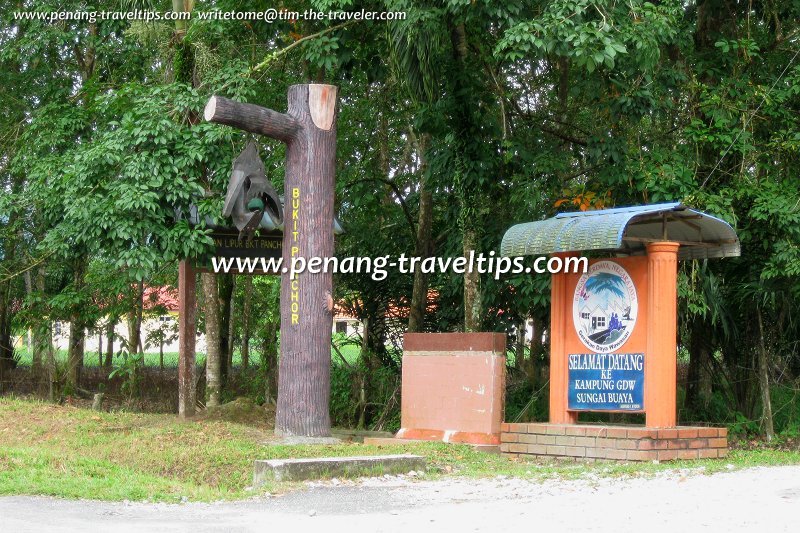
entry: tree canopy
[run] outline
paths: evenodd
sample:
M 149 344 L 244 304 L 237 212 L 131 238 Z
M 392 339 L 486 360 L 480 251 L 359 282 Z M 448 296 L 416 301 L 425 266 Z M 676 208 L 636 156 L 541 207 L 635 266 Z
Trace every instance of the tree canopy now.
M 92 1 L 36 2 L 1 1 L 0 72 L 0 368 L 12 366 L 14 333 L 62 319 L 93 328 L 110 312 L 122 317 L 136 307 L 143 285 L 175 284 L 176 261 L 210 251 L 209 229 L 188 224 L 184 215 L 193 204 L 203 213 L 218 218 L 231 162 L 249 139 L 242 132 L 200 121 L 203 106 L 212 93 L 283 111 L 290 83 L 324 82 L 339 86 L 336 211 L 347 232 L 336 240 L 341 256 L 414 255 L 452 256 L 497 250 L 504 230 L 516 222 L 544 219 L 559 212 L 678 200 L 726 220 L 736 228 L 743 246 L 740 259 L 684 262 L 680 272 L 681 352 L 688 369 L 683 418 L 724 417 L 715 397 L 751 421 L 764 410 L 763 380 L 797 384 L 800 368 L 797 315 L 800 284 L 800 8 L 795 2 L 710 0 L 649 2 L 638 0 L 448 0 L 441 2 L 394 0 L 322 0 L 281 2 L 283 10 L 405 12 L 404 21 L 281 20 L 272 22 L 191 18 L 186 22 L 119 20 L 20 20 L 14 13 L 91 10 Z M 547 276 L 407 275 L 392 272 L 379 282 L 366 275 L 337 275 L 335 298 L 366 325 L 359 343 L 366 368 L 398 369 L 399 334 L 407 327 L 418 331 L 485 330 L 514 332 L 530 320 L 537 332 L 547 331 L 549 293 Z M 517 354 L 516 368 L 530 393 L 541 385 L 547 358 L 540 334 Z M 211 0 L 177 3 L 183 11 L 264 10 L 273 3 Z M 258 138 L 269 178 L 281 190 L 284 148 L 278 143 Z M 171 11 L 174 1 L 104 3 L 102 9 Z M 247 331 L 258 338 L 275 336 L 273 317 Z M 261 281 L 255 290 L 275 300 L 274 287 Z

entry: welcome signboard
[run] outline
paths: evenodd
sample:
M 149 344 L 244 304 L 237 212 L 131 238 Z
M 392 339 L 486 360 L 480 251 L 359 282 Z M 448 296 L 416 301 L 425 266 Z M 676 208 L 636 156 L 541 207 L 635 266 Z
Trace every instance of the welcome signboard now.
M 646 319 L 639 310 L 643 308 L 640 294 L 645 293 L 646 265 L 642 258 L 619 259 L 592 261 L 586 274 L 570 276 L 567 282 L 567 293 L 571 295 L 571 312 L 565 318 L 572 323 L 566 336 L 567 380 L 567 409 L 571 411 L 613 411 L 644 412 L 646 344 L 644 332 Z
M 727 428 L 677 426 L 677 260 L 738 256 L 741 250 L 734 230 L 726 222 L 678 203 L 671 203 L 559 214 L 549 219 L 515 225 L 506 232 L 501 247 L 503 255 L 555 256 L 563 259 L 581 257 L 582 252 L 617 253 L 615 257 L 590 259 L 585 273 L 557 272 L 551 276 L 549 418 L 548 423 L 508 423 L 501 437 L 501 452 L 515 456 L 556 456 L 645 461 L 723 457 L 727 454 Z M 644 414 L 644 427 L 589 424 L 579 418 L 587 412 Z
M 644 392 L 644 354 L 593 354 L 569 354 L 568 368 L 569 372 L 568 407 L 572 410 L 612 410 L 639 411 L 643 410 Z

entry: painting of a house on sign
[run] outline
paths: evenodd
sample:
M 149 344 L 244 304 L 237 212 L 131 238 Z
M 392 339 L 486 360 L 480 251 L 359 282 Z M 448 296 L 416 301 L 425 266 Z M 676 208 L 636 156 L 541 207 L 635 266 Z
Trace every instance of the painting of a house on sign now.
M 601 261 L 591 266 L 589 272 L 581 277 L 576 288 L 574 310 L 578 314 L 573 318 L 577 334 L 587 346 L 602 353 L 608 351 L 602 348 L 620 345 L 630 334 L 636 321 L 637 307 L 637 299 L 636 290 L 626 271 L 611 261 Z

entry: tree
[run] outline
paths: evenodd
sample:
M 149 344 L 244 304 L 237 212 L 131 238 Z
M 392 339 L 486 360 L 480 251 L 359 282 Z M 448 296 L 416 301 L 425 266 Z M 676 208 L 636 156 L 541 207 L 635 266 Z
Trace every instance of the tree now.
M 204 299 L 206 346 L 206 406 L 211 407 L 218 407 L 221 402 L 222 381 L 221 368 L 223 355 L 221 351 L 220 336 L 220 309 L 219 294 L 216 275 L 206 272 L 201 275 Z
M 76 342 L 84 329 L 119 320 L 133 309 L 133 288 L 174 283 L 175 261 L 204 256 L 210 249 L 207 227 L 184 220 L 191 206 L 217 221 L 232 158 L 247 140 L 245 134 L 198 120 L 210 95 L 282 110 L 289 85 L 313 82 L 337 85 L 344 102 L 337 118 L 335 212 L 347 232 L 335 238 L 337 256 L 420 255 L 454 257 L 473 250 L 491 253 L 510 224 L 549 217 L 557 212 L 680 200 L 735 224 L 742 242 L 742 259 L 682 264 L 680 284 L 681 363 L 688 365 L 683 421 L 739 422 L 750 431 L 768 431 L 770 417 L 776 434 L 789 424 L 786 388 L 800 373 L 798 342 L 798 157 L 798 7 L 785 2 L 726 3 L 704 0 L 697 3 L 587 0 L 437 2 L 316 0 L 310 4 L 289 1 L 288 8 L 400 10 L 408 14 L 405 21 L 279 21 L 264 25 L 194 18 L 189 22 L 67 21 L 57 24 L 12 18 L 18 2 L 3 4 L 7 31 L 0 36 L 0 240 L 0 368 L 8 376 L 15 359 L 7 340 L 31 327 L 37 361 L 46 361 L 52 385 L 61 366 L 47 345 L 52 321 L 74 321 Z M 518 368 L 509 369 L 511 397 L 532 396 L 546 384 L 549 283 L 546 276 L 457 276 L 447 272 L 399 274 L 390 269 L 385 279 L 349 274 L 335 275 L 331 296 L 362 320 L 358 386 L 348 392 L 367 426 L 381 421 L 381 375 L 399 373 L 404 328 L 421 331 L 493 330 L 511 333 L 530 321 L 536 333 L 527 348 L 517 339 Z M 243 353 L 258 351 L 265 363 L 266 397 L 275 397 L 280 336 L 274 279 L 254 278 L 250 312 L 239 288 L 235 306 L 250 318 L 242 325 L 231 319 L 222 332 L 241 332 Z M 269 178 L 280 188 L 285 177 L 285 145 L 258 141 Z M 205 4 L 175 2 L 173 10 L 227 8 L 226 1 Z M 83 10 L 80 1 L 50 6 L 46 1 L 40 10 Z M 77 343 L 72 355 L 76 368 L 81 359 Z

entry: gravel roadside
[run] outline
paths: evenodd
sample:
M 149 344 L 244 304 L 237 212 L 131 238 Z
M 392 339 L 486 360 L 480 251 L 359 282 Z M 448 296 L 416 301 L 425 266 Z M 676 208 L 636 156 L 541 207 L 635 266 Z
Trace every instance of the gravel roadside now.
M 646 528 L 650 533 L 684 531 L 769 532 L 800 531 L 800 466 L 785 466 L 751 469 L 707 475 L 693 471 L 667 471 L 652 477 L 603 478 L 587 476 L 579 480 L 552 480 L 538 482 L 509 478 L 419 481 L 411 477 L 372 478 L 356 481 L 332 481 L 309 483 L 303 489 L 282 495 L 235 502 L 168 504 L 138 503 L 116 503 L 21 496 L 0 498 L 0 529 L 4 532 L 143 532 L 147 531 L 236 532 L 272 531 L 284 527 L 306 531 L 322 527 L 326 532 L 349 531 L 500 531 L 517 528 L 591 532 Z

